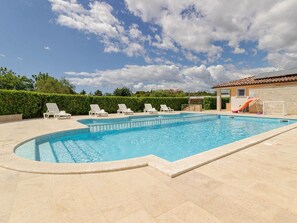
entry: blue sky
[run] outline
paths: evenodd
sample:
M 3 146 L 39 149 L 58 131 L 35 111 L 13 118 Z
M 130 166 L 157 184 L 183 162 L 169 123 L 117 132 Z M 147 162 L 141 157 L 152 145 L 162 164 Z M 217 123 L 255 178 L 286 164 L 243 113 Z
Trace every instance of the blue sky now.
M 264 0 L 259 3 L 255 0 L 223 0 L 218 2 L 202 0 L 153 0 L 149 1 L 143 0 L 102 1 L 88 0 L 0 0 L 0 6 L 2 14 L 0 22 L 2 33 L 0 37 L 0 66 L 4 66 L 20 74 L 30 76 L 39 72 L 46 72 L 58 78 L 65 77 L 77 86 L 77 91 L 84 89 L 91 92 L 99 88 L 105 92 L 111 92 L 117 87 L 129 87 L 134 91 L 156 89 L 180 89 L 188 91 L 208 90 L 215 84 L 267 71 L 296 67 L 297 48 L 296 17 L 297 2 L 292 0 L 277 1 Z

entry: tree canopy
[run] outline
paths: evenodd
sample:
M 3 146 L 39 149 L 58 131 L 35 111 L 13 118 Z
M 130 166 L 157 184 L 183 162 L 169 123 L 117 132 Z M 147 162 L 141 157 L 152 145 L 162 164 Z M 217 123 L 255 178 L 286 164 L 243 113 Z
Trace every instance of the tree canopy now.
M 75 86 L 70 84 L 70 82 L 64 78 L 63 78 L 59 80 L 51 76 L 50 77 L 48 73 L 40 73 L 37 75 L 33 75 L 33 77 L 35 81 L 35 89 L 37 92 L 52 93 L 72 94 L 74 94 L 75 93 L 74 88 L 75 90 Z
M 205 91 L 191 92 L 185 92 L 180 90 L 176 90 L 171 89 L 167 90 L 160 90 L 142 91 L 137 91 L 134 95 L 134 96 L 141 97 L 179 97 L 196 96 L 211 96 L 215 95 L 214 93 L 210 93 Z
M 122 87 L 124 88 L 116 88 L 114 91 L 113 95 L 116 96 L 130 96 L 132 95 L 132 91 L 128 88 L 126 87 Z
M 95 91 L 94 94 L 96 96 L 103 96 L 102 90 L 101 92 L 99 89 Z
M 86 91 L 84 89 L 79 93 L 82 95 L 86 95 Z
M 0 67 L 0 89 L 15 90 L 24 90 L 33 91 L 34 89 L 34 82 L 33 80 L 28 78 L 25 76 L 16 75 L 12 70 L 8 70 L 8 69 L 4 67 Z

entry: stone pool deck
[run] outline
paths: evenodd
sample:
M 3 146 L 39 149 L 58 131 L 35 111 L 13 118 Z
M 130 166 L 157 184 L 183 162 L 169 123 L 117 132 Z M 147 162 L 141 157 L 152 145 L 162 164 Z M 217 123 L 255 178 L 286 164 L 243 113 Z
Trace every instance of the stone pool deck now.
M 297 222 L 297 129 L 295 128 L 251 147 L 205 165 L 174 178 L 170 178 L 159 171 L 149 167 L 143 167 L 135 169 L 103 173 L 75 174 L 41 174 L 20 172 L 0 167 L 0 222 L 103 222 L 194 222 L 287 222 Z M 26 120 L 19 122 L 0 124 L 0 156 L 5 156 L 4 148 L 31 137 L 56 131 L 83 127 L 76 120 L 83 117 L 74 117 L 70 120 L 38 119 Z M 297 118 L 291 115 L 285 118 Z

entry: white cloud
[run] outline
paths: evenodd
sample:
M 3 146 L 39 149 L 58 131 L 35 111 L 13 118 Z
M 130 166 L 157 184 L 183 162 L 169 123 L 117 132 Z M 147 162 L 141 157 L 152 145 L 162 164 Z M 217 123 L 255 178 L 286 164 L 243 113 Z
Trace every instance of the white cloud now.
M 297 51 L 296 53 L 280 52 L 269 52 L 266 58 L 269 62 L 273 64 L 280 69 L 287 69 L 296 68 L 297 66 L 297 62 L 296 64 L 297 58 Z
M 18 60 L 23 61 L 23 58 L 21 57 L 17 57 Z
M 219 65 L 206 67 L 205 65 L 189 67 L 185 67 L 177 65 L 149 65 L 145 66 L 133 65 L 127 65 L 122 68 L 111 70 L 100 70 L 91 73 L 85 72 L 66 72 L 67 78 L 72 83 L 79 86 L 90 86 L 110 89 L 111 91 L 118 87 L 126 86 L 134 90 L 169 89 L 179 89 L 187 91 L 210 90 L 212 86 L 220 83 L 253 75 L 263 72 L 275 70 L 273 67 L 268 67 L 256 69 L 238 70 L 234 65 Z
M 248 41 L 258 43 L 258 50 L 263 50 L 268 53 L 267 60 L 273 65 L 285 68 L 294 66 L 292 65 L 294 56 L 297 52 L 297 22 L 297 0 L 263 0 L 259 2 L 258 0 L 222 0 L 218 1 L 200 0 L 181 0 L 177 1 L 165 0 L 152 0 L 148 5 L 146 0 L 125 0 L 128 9 L 135 15 L 140 17 L 143 21 L 160 27 L 162 34 L 153 45 L 169 49 L 176 47 L 180 47 L 184 50 L 190 51 L 193 53 L 205 53 L 208 57 L 208 62 L 214 61 L 221 57 L 222 48 L 215 42 L 226 41 L 233 50 L 234 54 L 245 53 L 246 49 L 240 47 L 241 43 Z M 175 46 L 163 44 L 165 38 L 169 38 Z
M 100 41 L 104 44 L 104 51 L 109 53 L 114 52 L 122 52 L 130 56 L 140 56 L 138 55 L 146 56 L 146 52 L 144 48 L 144 42 L 151 41 L 149 37 L 143 35 L 136 24 L 131 25 L 128 30 L 125 30 L 123 23 L 116 18 L 113 14 L 113 8 L 108 3 L 101 1 L 90 1 L 88 8 L 86 8 L 75 0 L 49 0 L 52 6 L 52 10 L 57 13 L 58 16 L 56 22 L 61 25 L 76 29 L 88 34 L 93 34 L 99 37 Z
M 166 36 L 161 38 L 159 35 L 155 35 L 155 39 L 158 41 L 153 42 L 152 45 L 160 49 L 170 49 L 176 52 L 178 51 L 178 49 L 175 45 L 173 41 L 170 37 Z
M 229 46 L 233 48 L 233 53 L 236 54 L 241 54 L 245 52 L 245 49 L 241 48 L 240 49 L 239 42 L 237 39 L 233 39 L 229 41 Z
M 4 57 L 3 58 L 7 56 L 3 54 L 0 54 L 0 57 Z
M 158 63 L 156 64 L 165 65 L 163 64 L 168 65 L 175 65 L 175 63 L 174 62 L 162 57 L 156 57 L 155 59 L 154 57 L 154 62 Z
M 133 56 L 137 56 L 141 55 L 145 53 L 145 51 L 143 47 L 143 46 L 138 43 L 132 43 L 128 45 L 128 47 L 123 50 L 127 55 L 127 56 L 131 57 Z
M 48 46 L 44 46 L 44 49 L 48 51 L 50 51 L 52 49 Z
M 223 52 L 222 43 L 227 43 L 234 54 L 242 54 L 250 51 L 242 43 L 250 42 L 257 44 L 257 51 L 262 50 L 267 52 L 267 60 L 270 64 L 286 68 L 287 66 L 292 67 L 292 55 L 297 54 L 297 22 L 297 0 L 291 0 L 247 0 L 222 0 L 218 1 L 202 0 L 180 0 L 176 1 L 166 0 L 125 0 L 127 10 L 142 19 L 155 34 L 154 38 L 143 34 L 137 24 L 125 24 L 117 18 L 111 5 L 104 1 L 92 0 L 86 8 L 76 0 L 50 0 L 53 11 L 57 14 L 56 22 L 61 25 L 76 29 L 88 34 L 95 34 L 105 46 L 104 52 L 122 52 L 129 56 L 142 56 L 147 62 L 149 53 L 146 44 L 158 50 L 171 50 L 175 52 L 189 52 L 184 55 L 186 59 L 195 62 L 201 61 L 201 54 L 207 57 L 204 63 L 211 63 L 219 59 Z

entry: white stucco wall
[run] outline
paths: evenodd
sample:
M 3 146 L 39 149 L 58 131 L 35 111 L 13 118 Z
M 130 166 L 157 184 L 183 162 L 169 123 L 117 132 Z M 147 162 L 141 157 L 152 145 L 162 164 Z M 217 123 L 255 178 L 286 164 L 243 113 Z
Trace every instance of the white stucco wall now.
M 246 101 L 248 97 L 243 97 L 231 96 L 231 110 L 237 109 Z

